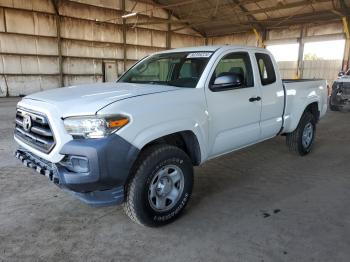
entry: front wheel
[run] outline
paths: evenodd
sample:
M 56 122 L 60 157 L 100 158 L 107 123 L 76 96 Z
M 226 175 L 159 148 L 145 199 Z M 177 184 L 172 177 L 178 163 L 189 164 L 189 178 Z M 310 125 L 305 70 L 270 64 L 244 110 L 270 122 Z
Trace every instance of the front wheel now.
M 142 225 L 155 227 L 170 223 L 180 216 L 188 201 L 192 193 L 193 181 L 193 167 L 191 161 L 184 151 L 174 146 L 160 144 L 162 145 L 155 145 L 145 149 L 136 163 L 127 186 L 127 192 L 126 201 L 124 204 L 124 209 L 127 215 L 135 222 Z
M 309 112 L 305 112 L 302 116 L 299 123 L 297 127 L 292 133 L 288 133 L 286 136 L 286 142 L 290 150 L 302 156 L 306 155 L 310 152 L 315 138 L 316 130 L 316 122 L 315 118 L 313 114 Z

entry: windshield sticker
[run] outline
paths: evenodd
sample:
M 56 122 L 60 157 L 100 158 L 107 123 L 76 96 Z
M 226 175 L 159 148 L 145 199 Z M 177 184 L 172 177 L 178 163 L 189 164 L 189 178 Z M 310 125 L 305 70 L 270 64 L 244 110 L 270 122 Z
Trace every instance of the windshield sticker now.
M 207 58 L 211 56 L 212 54 L 212 52 L 198 52 L 194 53 L 191 53 L 187 55 L 187 58 Z

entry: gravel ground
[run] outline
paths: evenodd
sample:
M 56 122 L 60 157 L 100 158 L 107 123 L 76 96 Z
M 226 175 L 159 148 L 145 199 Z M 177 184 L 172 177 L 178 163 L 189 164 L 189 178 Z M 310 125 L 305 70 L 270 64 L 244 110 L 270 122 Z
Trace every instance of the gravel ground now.
M 350 113 L 342 112 L 329 112 L 318 126 L 316 143 L 311 154 L 305 157 L 299 157 L 289 153 L 282 136 L 211 161 L 195 169 L 195 186 L 193 196 L 183 216 L 173 224 L 157 229 L 144 228 L 131 222 L 119 207 L 92 208 L 80 202 L 47 181 L 47 179 L 22 166 L 12 155 L 16 146 L 12 138 L 15 105 L 18 99 L 8 98 L 0 100 L 0 261 L 194 261 L 350 261 L 350 157 Z

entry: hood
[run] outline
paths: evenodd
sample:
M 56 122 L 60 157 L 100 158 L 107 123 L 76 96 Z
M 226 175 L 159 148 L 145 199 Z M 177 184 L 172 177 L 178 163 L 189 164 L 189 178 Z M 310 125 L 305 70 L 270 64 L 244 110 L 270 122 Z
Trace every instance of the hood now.
M 160 85 L 144 84 L 122 83 L 113 82 L 111 83 L 100 83 L 67 87 L 63 88 L 58 88 L 32 94 L 25 97 L 24 99 L 39 101 L 51 104 L 61 113 L 62 117 L 77 115 L 89 115 L 94 114 L 102 108 L 114 102 L 132 97 L 152 94 L 156 93 L 174 91 L 180 89 L 176 87 Z

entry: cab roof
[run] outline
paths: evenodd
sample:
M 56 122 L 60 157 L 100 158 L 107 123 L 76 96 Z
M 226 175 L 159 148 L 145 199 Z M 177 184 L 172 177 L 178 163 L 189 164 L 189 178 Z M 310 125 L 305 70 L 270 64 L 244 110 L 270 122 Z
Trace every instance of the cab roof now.
M 224 49 L 222 50 L 235 48 L 239 49 L 256 50 L 262 50 L 266 51 L 266 49 L 251 46 L 235 45 L 209 45 L 207 46 L 202 46 L 188 47 L 172 49 L 159 52 L 156 53 L 159 54 L 167 53 L 182 52 L 214 52 L 220 49 Z

